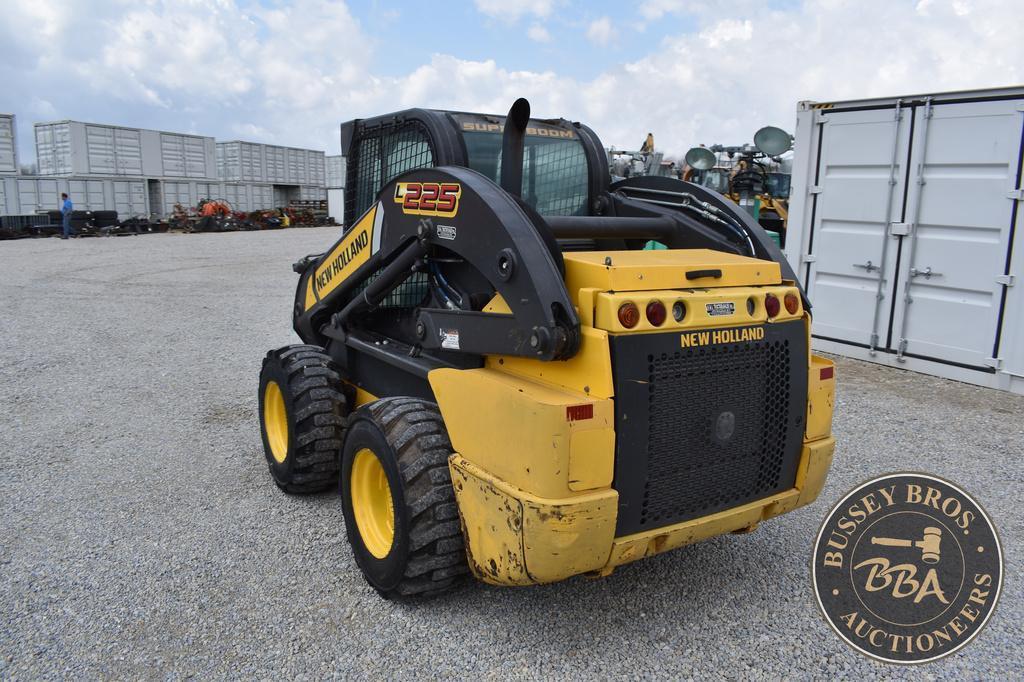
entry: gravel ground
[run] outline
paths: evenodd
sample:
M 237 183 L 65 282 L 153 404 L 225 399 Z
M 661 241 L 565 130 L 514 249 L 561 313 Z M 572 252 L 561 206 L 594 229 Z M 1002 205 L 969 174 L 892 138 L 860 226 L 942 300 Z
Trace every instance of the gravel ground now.
M 817 503 L 765 524 L 754 534 L 719 538 L 622 568 L 609 578 L 522 589 L 497 589 L 473 583 L 439 599 L 410 605 L 383 601 L 363 582 L 345 540 L 340 504 L 334 495 L 289 498 L 272 485 L 262 456 L 256 414 L 256 381 L 261 358 L 268 348 L 295 342 L 289 318 L 294 286 L 293 259 L 328 246 L 337 229 L 321 228 L 278 232 L 150 236 L 69 241 L 30 240 L 0 244 L 0 455 L 4 466 L 0 486 L 0 678 L 326 677 L 513 678 L 553 677 L 794 678 L 834 677 L 1015 678 L 1024 670 L 1020 541 L 1024 541 L 1019 498 L 1024 480 L 1024 397 L 841 359 L 835 432 L 840 444 L 827 486 Z M 831 632 L 818 613 L 807 574 L 813 537 L 830 504 L 863 479 L 897 469 L 923 470 L 950 478 L 976 495 L 996 521 L 1006 553 L 1006 582 L 1001 602 L 985 631 L 966 649 L 937 663 L 911 668 L 888 667 L 852 652 Z

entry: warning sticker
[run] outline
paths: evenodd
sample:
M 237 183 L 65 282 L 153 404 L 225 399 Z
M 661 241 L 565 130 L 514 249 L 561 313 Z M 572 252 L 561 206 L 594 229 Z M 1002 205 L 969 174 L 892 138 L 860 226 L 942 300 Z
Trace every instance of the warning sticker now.
M 440 329 L 441 347 L 445 349 L 460 350 L 459 333 L 457 329 Z
M 706 303 L 706 309 L 708 316 L 720 316 L 733 315 L 735 311 L 735 304 L 732 302 L 719 302 L 715 303 Z

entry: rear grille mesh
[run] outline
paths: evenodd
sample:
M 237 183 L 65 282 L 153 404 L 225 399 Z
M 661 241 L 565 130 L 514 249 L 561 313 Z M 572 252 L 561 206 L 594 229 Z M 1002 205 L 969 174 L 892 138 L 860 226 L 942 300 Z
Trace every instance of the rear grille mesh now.
M 752 501 L 776 491 L 793 472 L 785 470 L 788 428 L 796 415 L 790 414 L 790 341 L 783 339 L 682 349 L 672 353 L 648 354 L 648 415 L 647 470 L 639 521 L 641 527 L 657 527 L 700 516 Z

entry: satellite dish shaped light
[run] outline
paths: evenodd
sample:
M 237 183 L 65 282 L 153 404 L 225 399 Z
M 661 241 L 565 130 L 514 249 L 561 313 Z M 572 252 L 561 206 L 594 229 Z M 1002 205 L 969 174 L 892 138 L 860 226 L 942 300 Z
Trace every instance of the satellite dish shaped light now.
M 758 150 L 769 156 L 777 156 L 789 151 L 792 147 L 792 136 L 785 131 L 779 128 L 771 126 L 767 126 L 758 130 L 754 136 L 754 143 Z
M 713 168 L 717 161 L 716 156 L 713 152 L 703 147 L 694 147 L 687 152 L 684 159 L 689 166 L 698 170 L 707 170 Z

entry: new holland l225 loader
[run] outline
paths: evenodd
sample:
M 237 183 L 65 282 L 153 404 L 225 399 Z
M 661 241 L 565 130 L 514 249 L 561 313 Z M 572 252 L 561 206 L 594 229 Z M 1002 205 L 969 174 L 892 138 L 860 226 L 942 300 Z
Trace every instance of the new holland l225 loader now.
M 723 533 L 751 531 L 761 522 L 815 500 L 832 460 L 833 364 L 809 352 L 809 305 L 784 257 L 748 214 L 718 194 L 675 178 L 637 176 L 611 185 L 603 146 L 589 127 L 563 120 L 531 120 L 527 101 L 518 99 L 506 117 L 416 109 L 342 125 L 342 148 L 347 158 L 345 230 L 329 251 L 297 261 L 298 282 L 293 326 L 304 343 L 268 352 L 259 379 L 260 420 L 266 457 L 275 483 L 290 493 L 338 487 L 354 557 L 369 583 L 385 596 L 425 594 L 446 590 L 467 573 L 496 586 L 548 583 L 579 574 L 606 575 L 620 565 Z M 644 249 L 653 240 L 668 248 Z

